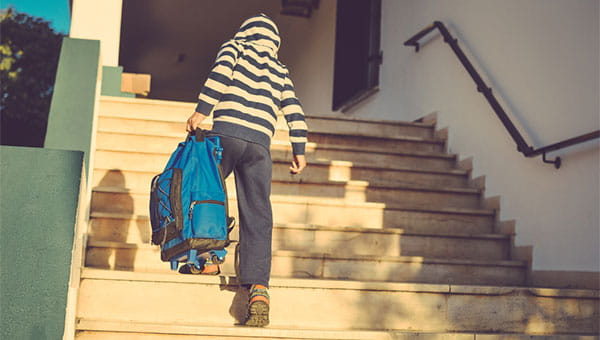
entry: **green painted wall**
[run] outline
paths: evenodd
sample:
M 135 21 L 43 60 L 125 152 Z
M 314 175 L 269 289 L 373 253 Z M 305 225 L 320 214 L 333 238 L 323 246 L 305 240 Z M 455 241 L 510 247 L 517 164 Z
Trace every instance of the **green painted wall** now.
M 57 72 L 54 91 L 49 116 L 46 137 L 44 147 L 54 149 L 84 151 L 85 163 L 89 165 L 89 156 L 91 145 L 91 139 L 93 127 L 94 109 L 97 93 L 99 93 L 98 83 L 100 68 L 100 42 L 96 40 L 75 39 L 66 37 L 63 40 Z M 86 166 L 88 179 L 90 169 Z
M 61 339 L 63 332 L 74 228 L 83 156 L 82 152 L 19 147 L 0 146 L 0 298 L 1 314 L 0 339 L 24 339 L 28 340 Z
M 121 91 L 123 67 L 121 66 L 113 67 L 115 66 L 102 66 L 102 81 L 101 94 L 108 96 L 114 96 L 134 98 L 136 94 Z

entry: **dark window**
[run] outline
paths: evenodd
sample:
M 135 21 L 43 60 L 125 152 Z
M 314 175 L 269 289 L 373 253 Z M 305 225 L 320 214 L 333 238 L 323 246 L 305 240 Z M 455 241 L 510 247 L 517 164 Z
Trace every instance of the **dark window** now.
M 377 91 L 379 83 L 379 69 L 382 58 L 380 48 L 381 0 L 343 0 L 337 2 L 337 14 L 334 77 L 333 106 L 334 111 L 340 110 L 345 111 L 373 93 Z

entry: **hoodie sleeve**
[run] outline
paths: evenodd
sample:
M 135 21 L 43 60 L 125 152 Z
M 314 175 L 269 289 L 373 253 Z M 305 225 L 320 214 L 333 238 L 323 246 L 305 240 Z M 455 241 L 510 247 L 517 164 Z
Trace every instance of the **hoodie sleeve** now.
M 305 145 L 307 141 L 307 126 L 305 120 L 305 116 L 301 104 L 296 96 L 292 81 L 291 80 L 288 73 L 286 72 L 283 91 L 281 97 L 281 110 L 286 120 L 289 130 L 289 135 L 293 150 L 293 155 L 305 155 Z
M 239 48 L 234 41 L 229 41 L 222 45 L 218 52 L 217 57 L 209 75 L 198 97 L 199 101 L 196 107 L 196 111 L 205 115 L 209 115 L 214 107 L 220 100 L 225 90 L 230 84 L 232 80 L 234 66 L 236 65 L 239 53 Z

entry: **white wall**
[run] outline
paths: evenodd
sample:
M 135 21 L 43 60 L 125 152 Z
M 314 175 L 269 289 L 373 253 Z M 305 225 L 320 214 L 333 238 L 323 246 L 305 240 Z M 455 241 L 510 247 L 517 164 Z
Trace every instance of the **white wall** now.
M 320 7 L 314 12 L 310 19 L 285 16 L 278 16 L 274 18 L 279 26 L 282 41 L 282 45 L 279 54 L 280 60 L 287 65 L 298 96 L 306 112 L 314 114 L 332 114 L 331 107 L 333 92 L 333 73 L 335 38 L 335 22 L 336 0 L 324 0 L 320 2 Z
M 487 82 L 530 144 L 541 147 L 600 128 L 599 81 L 599 0 L 383 0 L 382 45 L 384 60 L 381 71 L 381 91 L 349 114 L 354 116 L 409 121 L 438 111 L 439 127 L 449 127 L 450 152 L 457 153 L 463 158 L 474 156 L 473 177 L 486 175 L 486 197 L 501 196 L 501 220 L 517 220 L 517 245 L 533 245 L 533 268 L 540 270 L 600 271 L 599 145 L 596 141 L 550 154 L 564 159 L 560 170 L 542 163 L 541 158 L 526 158 L 516 151 L 516 146 L 449 47 L 438 34 L 417 53 L 411 48 L 403 46 L 403 42 L 435 20 L 443 21 Z M 333 44 L 335 33 L 335 5 L 333 0 L 323 0 L 317 14 L 306 23 L 320 32 L 298 30 L 283 41 L 282 59 L 290 67 L 298 93 L 308 114 L 331 114 L 331 98 L 333 79 Z M 286 42 L 294 47 L 285 50 Z
M 108 66 L 119 66 L 119 49 L 121 29 L 121 20 L 122 0 L 104 0 L 100 1 L 94 0 L 73 0 L 72 7 L 70 34 L 70 38 L 76 38 L 97 40 L 101 41 L 102 64 Z

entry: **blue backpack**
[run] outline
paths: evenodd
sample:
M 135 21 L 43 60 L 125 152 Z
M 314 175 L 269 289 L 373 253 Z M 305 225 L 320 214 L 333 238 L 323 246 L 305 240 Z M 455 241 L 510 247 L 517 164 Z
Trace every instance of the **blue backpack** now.
M 228 204 L 225 183 L 220 167 L 222 152 L 219 136 L 207 136 L 206 131 L 198 129 L 187 137 L 185 142 L 180 143 L 172 154 L 163 172 L 152 179 L 151 186 L 150 209 L 150 219 L 152 230 L 152 243 L 161 247 L 161 260 L 171 262 L 171 270 L 177 270 L 180 262 L 195 266 L 197 269 L 201 269 L 207 261 L 222 263 L 227 252 L 224 248 L 230 244 L 229 233 L 233 227 L 233 219 L 228 217 Z

